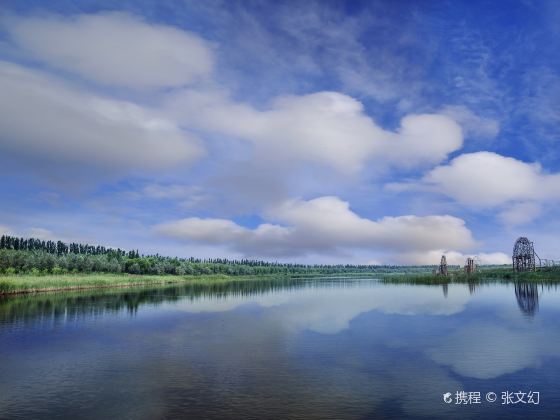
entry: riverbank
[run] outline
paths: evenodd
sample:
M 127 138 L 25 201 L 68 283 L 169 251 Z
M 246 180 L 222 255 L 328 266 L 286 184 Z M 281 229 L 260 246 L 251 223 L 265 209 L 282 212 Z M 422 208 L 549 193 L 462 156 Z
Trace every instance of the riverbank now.
M 298 273 L 246 275 L 231 275 L 221 274 L 199 275 L 136 275 L 123 273 L 119 274 L 106 273 L 76 274 L 53 274 L 41 275 L 25 274 L 10 275 L 0 274 L 0 296 L 58 291 L 65 291 L 112 288 L 189 284 L 196 285 L 215 285 L 248 281 L 281 281 L 289 279 L 296 281 L 316 278 L 345 279 L 379 278 L 379 274 L 371 273 L 363 273 L 349 272 L 344 274 Z
M 560 282 L 560 269 L 552 269 L 522 273 L 513 273 L 510 268 L 483 268 L 476 273 L 468 275 L 461 271 L 451 271 L 448 276 L 440 276 L 424 273 L 368 274 L 351 272 L 333 275 L 317 274 L 302 274 L 298 275 L 280 274 L 231 276 L 223 274 L 201 275 L 143 275 L 121 274 L 67 274 L 45 275 L 0 275 L 0 296 L 38 293 L 45 292 L 116 288 L 189 284 L 196 285 L 215 285 L 246 281 L 283 280 L 287 279 L 300 280 L 310 279 L 319 277 L 356 279 L 363 278 L 376 278 L 385 283 L 398 283 L 432 285 L 436 285 L 452 283 L 466 283 L 494 281 L 499 282 L 546 282 L 555 283 Z
M 213 285 L 247 281 L 283 279 L 287 276 L 270 275 L 260 276 L 230 276 L 221 274 L 196 276 L 160 275 L 101 274 L 66 274 L 64 275 L 46 275 L 42 276 L 28 275 L 0 275 L 0 296 L 5 295 L 31 294 L 45 292 L 96 289 L 117 288 L 151 286 L 192 284 L 197 285 Z
M 560 283 L 560 268 L 547 268 L 532 272 L 515 273 L 509 268 L 481 268 L 478 272 L 471 274 L 467 274 L 463 271 L 450 271 L 448 276 L 443 276 L 431 274 L 418 273 L 402 274 L 393 274 L 383 275 L 379 280 L 387 283 L 401 283 L 412 284 L 435 285 L 454 283 L 500 282 L 528 282 L 551 283 Z

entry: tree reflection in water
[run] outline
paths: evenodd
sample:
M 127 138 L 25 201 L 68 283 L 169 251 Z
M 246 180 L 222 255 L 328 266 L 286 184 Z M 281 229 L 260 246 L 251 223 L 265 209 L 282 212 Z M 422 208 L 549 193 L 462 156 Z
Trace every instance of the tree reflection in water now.
M 54 293 L 0 298 L 0 326 L 21 322 L 64 322 L 102 315 L 108 312 L 116 312 L 125 311 L 134 316 L 141 305 L 157 306 L 165 302 L 172 302 L 185 299 L 194 300 L 204 297 L 210 297 L 218 299 L 239 296 L 254 296 L 282 289 L 294 289 L 308 287 L 324 287 L 330 283 L 340 287 L 342 283 L 349 287 L 360 280 L 338 279 L 334 282 L 330 279 L 291 279 L 264 279 L 252 281 L 235 281 L 222 284 L 193 284 L 180 286 L 150 287 L 135 289 L 125 289 Z M 558 289 L 558 282 L 548 283 L 515 283 L 515 295 L 519 309 L 525 316 L 533 317 L 539 310 L 539 289 Z M 471 296 L 484 283 L 468 282 L 467 286 Z M 444 298 L 448 299 L 449 284 L 441 284 Z
M 230 296 L 248 296 L 262 294 L 281 289 L 303 287 L 309 284 L 305 281 L 287 278 L 283 279 L 243 280 L 233 281 L 221 284 L 204 283 L 140 288 L 91 290 L 53 293 L 7 297 L 0 297 L 0 324 L 13 324 L 17 322 L 64 322 L 100 316 L 106 313 L 125 311 L 134 316 L 141 305 L 157 306 L 166 302 L 174 302 L 183 299 L 195 300 L 202 297 L 224 298 Z

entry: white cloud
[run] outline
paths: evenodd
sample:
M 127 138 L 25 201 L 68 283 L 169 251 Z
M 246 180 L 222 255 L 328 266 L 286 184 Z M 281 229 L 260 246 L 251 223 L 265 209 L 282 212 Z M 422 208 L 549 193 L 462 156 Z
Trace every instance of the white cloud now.
M 394 263 L 415 264 L 421 265 L 426 264 L 438 264 L 442 255 L 446 255 L 447 263 L 451 265 L 458 265 L 463 266 L 469 257 L 474 258 L 477 263 L 483 265 L 496 265 L 509 264 L 511 260 L 510 256 L 502 252 L 482 253 L 471 254 L 445 249 L 439 249 L 422 252 L 407 252 L 394 255 Z
M 408 167 L 437 163 L 462 146 L 462 132 L 457 123 L 447 116 L 434 114 L 410 115 L 403 118 L 399 129 L 395 132 L 383 130 L 365 112 L 362 104 L 349 96 L 335 92 L 321 92 L 300 96 L 285 96 L 276 98 L 268 109 L 260 111 L 249 105 L 233 101 L 223 91 L 205 91 L 185 90 L 169 97 L 168 108 L 177 119 L 194 128 L 220 133 L 249 141 L 255 148 L 256 159 L 268 161 L 308 161 L 326 165 L 342 173 L 350 174 L 358 172 L 369 161 L 375 162 L 377 167 L 397 166 Z
M 448 105 L 441 110 L 440 113 L 448 116 L 461 125 L 467 137 L 494 138 L 499 133 L 500 127 L 499 122 L 493 119 L 481 117 L 475 114 L 468 107 L 457 105 Z
M 424 178 L 425 182 L 434 186 L 439 190 L 460 202 L 466 204 L 486 206 L 495 206 L 511 200 L 525 199 L 535 194 L 538 189 L 541 169 L 537 164 L 527 164 L 512 158 L 504 157 L 494 153 L 484 152 L 465 154 L 460 156 L 451 161 L 449 165 L 441 166 L 434 169 Z
M 336 197 L 322 197 L 308 201 L 290 200 L 267 212 L 267 217 L 275 223 L 264 223 L 253 229 L 246 228 L 226 219 L 204 219 L 195 217 L 172 221 L 158 225 L 156 229 L 160 234 L 182 240 L 207 244 L 224 246 L 248 256 L 299 256 L 309 254 L 334 254 L 357 248 L 377 250 L 385 253 L 418 252 L 445 249 L 464 249 L 472 247 L 475 243 L 470 232 L 462 220 L 451 216 L 412 216 L 386 217 L 376 221 L 360 217 L 349 208 L 349 204 Z
M 70 71 L 97 82 L 134 88 L 153 88 L 185 85 L 210 74 L 213 64 L 213 57 L 209 45 L 196 35 L 168 26 L 147 23 L 136 17 L 122 13 L 83 15 L 66 18 L 54 16 L 47 17 L 5 18 L 2 23 L 17 45 L 30 55 L 43 61 L 54 67 Z
M 156 112 L 128 102 L 107 99 L 82 92 L 52 77 L 5 62 L 0 62 L 0 131 L 0 149 L 43 162 L 67 162 L 88 166 L 100 166 L 118 170 L 136 169 L 149 170 L 166 168 L 196 159 L 203 153 L 197 139 L 181 131 L 173 122 L 160 116 Z
M 542 210 L 541 206 L 537 203 L 531 202 L 524 202 L 518 203 L 512 205 L 508 208 L 502 211 L 499 216 L 502 221 L 507 225 L 513 226 L 526 224 L 534 220 L 541 214 Z
M 538 163 L 528 163 L 512 158 L 489 152 L 478 152 L 458 156 L 446 165 L 439 166 L 432 170 L 419 182 L 408 184 L 391 184 L 387 187 L 394 190 L 419 189 L 442 193 L 454 199 L 459 203 L 475 207 L 496 207 L 507 203 L 518 202 L 555 200 L 560 199 L 560 174 L 546 174 Z M 519 214 L 510 215 L 515 219 Z M 532 212 L 536 214 L 534 207 Z
M 491 253 L 479 253 L 474 256 L 478 262 L 483 265 L 496 264 L 511 264 L 511 257 L 503 252 L 493 252 Z

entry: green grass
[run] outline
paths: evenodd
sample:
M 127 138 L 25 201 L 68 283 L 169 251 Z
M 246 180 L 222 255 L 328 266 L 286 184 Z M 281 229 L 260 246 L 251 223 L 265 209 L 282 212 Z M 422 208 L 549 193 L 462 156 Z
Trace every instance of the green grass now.
M 89 289 L 115 287 L 126 287 L 152 285 L 179 284 L 219 284 L 242 281 L 285 279 L 290 278 L 302 280 L 323 277 L 340 278 L 378 278 L 378 274 L 370 273 L 365 273 L 347 272 L 349 273 L 328 275 L 316 273 L 288 274 L 230 275 L 221 274 L 201 275 L 139 275 L 100 273 L 82 274 L 48 274 L 44 275 L 28 274 L 0 274 L 0 295 L 24 293 L 31 293 L 51 291 Z
M 463 271 L 450 271 L 448 277 L 431 274 L 414 273 L 408 274 L 390 274 L 381 276 L 381 281 L 388 283 L 428 284 L 446 284 L 450 283 L 497 282 L 560 282 L 560 269 L 556 268 L 544 269 L 532 272 L 514 273 L 510 267 L 490 268 L 482 268 L 476 273 L 468 275 Z
M 214 275 L 181 276 L 175 275 L 140 275 L 118 274 L 67 274 L 63 275 L 46 275 L 42 276 L 28 275 L 0 275 L 0 294 L 7 294 L 30 293 L 49 291 L 91 289 L 100 288 L 140 286 L 174 284 L 221 284 L 233 281 L 237 282 L 261 279 L 272 279 L 280 276 L 275 275 L 261 276 L 230 276 L 218 274 Z
M 119 274 L 72 274 L 50 275 L 0 275 L 0 295 L 53 291 L 144 286 L 179 284 L 206 285 L 215 285 L 247 281 L 283 279 L 291 278 L 296 279 L 302 279 L 318 277 L 337 278 L 358 278 L 375 277 L 386 283 L 434 284 L 485 282 L 489 281 L 502 282 L 544 282 L 549 283 L 560 282 L 560 269 L 544 269 L 536 272 L 518 273 L 513 273 L 510 267 L 482 267 L 478 272 L 472 275 L 467 275 L 462 271 L 452 271 L 448 277 L 438 276 L 427 273 L 408 273 L 363 275 L 364 273 L 348 273 L 332 275 L 296 275 L 292 276 L 281 274 L 241 276 L 230 276 L 221 274 L 188 276 L 172 275 L 141 275 Z

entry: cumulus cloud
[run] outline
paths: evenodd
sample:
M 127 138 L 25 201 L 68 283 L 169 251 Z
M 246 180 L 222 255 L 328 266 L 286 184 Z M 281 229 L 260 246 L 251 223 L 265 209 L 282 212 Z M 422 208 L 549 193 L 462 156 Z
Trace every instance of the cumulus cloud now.
M 476 243 L 463 220 L 450 216 L 411 216 L 385 217 L 376 221 L 360 217 L 349 208 L 349 204 L 336 197 L 327 196 L 307 201 L 299 200 L 290 200 L 267 212 L 267 216 L 274 223 L 264 223 L 251 230 L 227 219 L 206 219 L 194 217 L 171 221 L 155 227 L 160 234 L 185 241 L 224 246 L 248 256 L 300 256 L 310 254 L 332 254 L 355 248 L 372 249 L 384 252 L 417 252 L 444 249 L 463 249 L 471 247 Z
M 10 63 L 0 62 L 0 90 L 2 94 L 0 101 L 0 150 L 42 161 L 65 162 L 89 166 L 98 166 L 121 170 L 134 169 L 161 169 L 191 161 L 201 156 L 203 150 L 196 138 L 183 132 L 171 121 L 146 108 L 124 101 L 113 100 L 85 93 L 52 77 Z
M 509 201 L 546 198 L 550 194 L 560 198 L 560 174 L 550 175 L 543 173 L 541 166 L 537 163 L 530 164 L 512 158 L 489 152 L 479 152 L 458 156 L 449 165 L 436 167 L 425 178 L 425 182 L 437 186 L 441 191 L 463 203 L 485 206 L 495 206 Z
M 149 24 L 136 17 L 122 13 L 82 15 L 67 18 L 54 16 L 46 17 L 5 18 L 2 24 L 20 49 L 54 67 L 70 71 L 97 82 L 133 88 L 153 88 L 186 85 L 210 73 L 213 65 L 212 51 L 207 42 L 195 35 L 169 26 Z
M 512 158 L 489 152 L 478 152 L 461 155 L 452 160 L 449 164 L 436 167 L 427 174 L 421 181 L 407 184 L 400 183 L 387 185 L 389 189 L 398 190 L 426 190 L 442 193 L 465 205 L 490 208 L 508 203 L 555 200 L 560 199 L 560 174 L 547 174 L 538 163 L 528 163 Z M 525 204 L 505 214 L 504 218 L 514 221 L 521 221 L 530 213 L 534 215 L 538 214 L 536 207 Z
M 185 90 L 170 97 L 167 106 L 174 116 L 189 126 L 208 131 L 224 134 L 249 141 L 254 146 L 257 159 L 288 161 L 308 161 L 326 165 L 342 173 L 352 174 L 357 172 L 369 161 L 375 161 L 378 166 L 390 166 L 409 167 L 437 163 L 462 146 L 462 132 L 457 123 L 447 116 L 435 114 L 410 115 L 403 118 L 399 129 L 394 132 L 381 129 L 364 111 L 363 105 L 354 98 L 335 92 L 320 92 L 299 96 L 291 95 L 276 98 L 266 110 L 259 110 L 247 104 L 235 102 L 223 91 Z
M 461 125 L 467 137 L 494 138 L 499 133 L 500 127 L 499 122 L 493 119 L 479 116 L 474 113 L 467 107 L 459 105 L 448 105 L 439 112 L 450 117 Z

